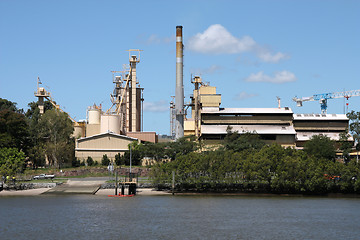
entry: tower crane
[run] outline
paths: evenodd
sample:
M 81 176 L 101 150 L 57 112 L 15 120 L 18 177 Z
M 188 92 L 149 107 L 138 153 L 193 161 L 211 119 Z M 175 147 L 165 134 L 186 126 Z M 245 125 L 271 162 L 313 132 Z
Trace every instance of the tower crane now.
M 346 98 L 347 100 L 351 97 L 358 96 L 360 96 L 360 90 L 349 90 L 351 91 L 347 91 L 330 93 L 316 94 L 310 97 L 305 97 L 299 98 L 295 96 L 293 99 L 297 104 L 298 108 L 302 106 L 302 102 L 309 101 L 319 101 L 321 108 L 321 112 L 322 114 L 326 114 L 327 110 L 327 101 L 328 99 L 341 98 Z

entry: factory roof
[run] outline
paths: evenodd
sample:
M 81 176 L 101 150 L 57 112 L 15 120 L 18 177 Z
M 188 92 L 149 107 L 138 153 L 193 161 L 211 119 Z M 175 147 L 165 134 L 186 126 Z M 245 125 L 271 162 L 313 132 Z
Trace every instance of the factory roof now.
M 95 138 L 102 137 L 108 135 L 115 136 L 113 137 L 118 137 L 130 140 L 136 141 L 139 139 L 135 138 L 126 136 L 125 135 L 117 134 L 113 132 L 104 132 L 106 133 L 102 133 L 94 135 L 87 137 L 83 137 L 78 139 L 78 141 L 82 141 Z
M 339 141 L 340 139 L 339 133 L 323 132 L 298 132 L 297 135 L 297 141 L 306 141 L 311 140 L 309 139 L 315 135 L 322 135 L 328 137 L 332 140 Z M 353 138 L 350 136 L 348 140 L 351 141 L 353 141 Z
M 201 112 L 201 113 L 206 114 L 293 114 L 291 108 L 286 107 L 284 108 L 203 108 Z
M 293 114 L 294 121 L 295 120 L 349 120 L 345 114 Z
M 230 125 L 231 128 L 232 126 L 232 131 L 238 131 L 239 133 L 246 132 L 254 132 L 254 131 L 259 134 L 278 134 L 295 135 L 296 133 L 295 129 L 291 126 L 269 125 Z M 225 134 L 227 133 L 227 129 L 229 125 L 201 125 L 201 130 L 202 134 Z

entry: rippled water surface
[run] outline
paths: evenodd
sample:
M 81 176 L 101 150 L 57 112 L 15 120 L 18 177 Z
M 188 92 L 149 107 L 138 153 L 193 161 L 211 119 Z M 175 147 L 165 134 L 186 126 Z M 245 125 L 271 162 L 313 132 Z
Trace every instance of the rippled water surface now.
M 149 239 L 360 239 L 360 198 L 274 197 L 222 196 L 138 196 L 131 198 L 111 198 L 104 196 L 73 195 L 69 196 L 4 197 L 0 198 L 0 239 Z

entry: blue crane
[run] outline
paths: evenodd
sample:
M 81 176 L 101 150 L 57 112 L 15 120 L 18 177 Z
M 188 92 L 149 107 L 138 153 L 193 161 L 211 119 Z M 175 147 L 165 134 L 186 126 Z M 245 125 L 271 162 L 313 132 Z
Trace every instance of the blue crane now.
M 296 102 L 298 107 L 300 107 L 302 106 L 302 102 L 307 101 L 319 101 L 321 108 L 321 112 L 322 114 L 326 114 L 327 110 L 327 101 L 328 99 L 341 98 L 346 98 L 347 100 L 351 97 L 358 96 L 360 96 L 360 90 L 349 90 L 351 91 L 347 91 L 331 93 L 316 94 L 310 97 L 301 97 L 303 98 L 294 97 L 293 100 L 294 101 Z

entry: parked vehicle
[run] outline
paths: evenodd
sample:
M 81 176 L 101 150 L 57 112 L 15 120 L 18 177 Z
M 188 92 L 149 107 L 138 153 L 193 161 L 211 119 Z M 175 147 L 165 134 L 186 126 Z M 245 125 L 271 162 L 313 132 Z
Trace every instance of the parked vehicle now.
M 43 179 L 52 179 L 56 176 L 55 175 L 41 174 L 33 177 L 34 180 Z

